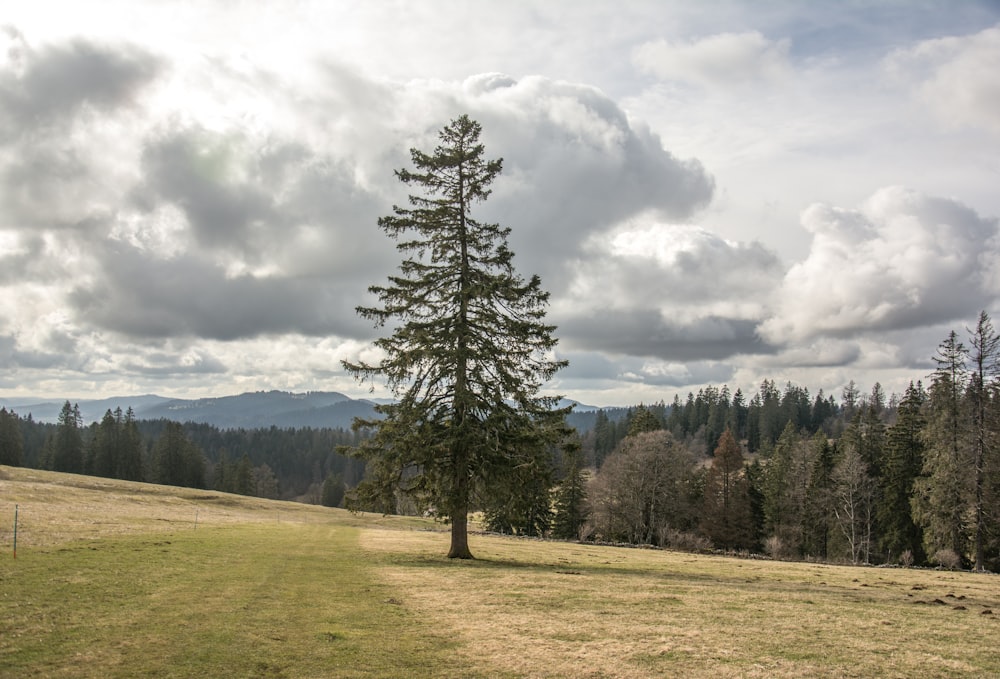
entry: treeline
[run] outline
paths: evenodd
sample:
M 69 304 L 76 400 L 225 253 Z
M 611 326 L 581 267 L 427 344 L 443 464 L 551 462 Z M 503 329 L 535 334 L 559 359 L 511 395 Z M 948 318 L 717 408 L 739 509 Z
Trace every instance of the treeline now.
M 938 348 L 929 388 L 916 380 L 903 393 L 888 397 L 878 383 L 864 396 L 852 381 L 843 391 L 841 404 L 821 393 L 810 399 L 808 391 L 790 384 L 781 392 L 768 380 L 747 403 L 741 393 L 710 387 L 680 403 L 635 407 L 617 422 L 601 416 L 580 441 L 552 454 L 557 481 L 548 495 L 522 483 L 520 513 L 490 527 L 507 532 L 654 545 L 686 549 L 718 549 L 741 552 L 765 552 L 776 558 L 862 563 L 934 564 L 952 568 L 1000 569 L 1000 337 L 984 311 L 964 345 L 954 331 Z
M 341 429 L 246 429 L 222 430 L 209 424 L 190 423 L 182 424 L 167 420 L 137 421 L 131 411 L 109 410 L 101 421 L 84 427 L 78 407 L 65 402 L 56 424 L 40 423 L 0 408 L 0 464 L 197 488 L 207 488 L 253 496 L 339 505 L 345 488 L 356 485 L 364 474 L 364 465 L 337 452 L 337 447 L 356 444 L 359 434 Z
M 773 380 L 765 380 L 758 391 L 748 400 L 740 388 L 731 393 L 728 386 L 708 386 L 688 395 L 684 403 L 676 394 L 670 406 L 662 402 L 625 409 L 602 410 L 595 413 L 593 423 L 584 436 L 584 444 L 588 463 L 600 467 L 603 461 L 622 441 L 633 427 L 633 420 L 638 414 L 691 445 L 703 444 L 705 451 L 714 451 L 726 429 L 743 442 L 751 453 L 775 444 L 788 422 L 792 422 L 797 430 L 811 434 L 821 431 L 830 437 L 838 436 L 850 421 L 859 402 L 860 393 L 853 381 L 843 390 L 843 406 L 820 390 L 815 398 L 810 397 L 809 390 L 788 382 L 781 391 Z M 894 396 L 888 405 L 890 418 L 896 404 Z

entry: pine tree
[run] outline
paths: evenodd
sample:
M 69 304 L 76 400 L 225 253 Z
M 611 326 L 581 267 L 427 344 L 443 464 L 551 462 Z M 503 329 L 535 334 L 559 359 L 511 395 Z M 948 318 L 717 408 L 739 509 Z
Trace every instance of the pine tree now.
M 804 555 L 824 559 L 828 556 L 830 541 L 831 518 L 834 514 L 833 507 L 833 471 L 835 466 L 834 449 L 823 432 L 817 432 L 812 439 L 813 460 L 807 489 L 804 513 L 802 550 Z
M 762 409 L 762 402 L 759 394 L 755 394 L 748 405 L 747 412 L 747 422 L 746 429 L 747 447 L 750 452 L 756 452 L 760 450 L 762 441 L 760 426 L 760 416 Z
M 153 477 L 156 483 L 178 486 L 199 488 L 204 487 L 205 464 L 202 452 L 188 437 L 180 423 L 167 421 L 153 448 Z
M 818 393 L 813 404 L 810 419 L 811 428 L 814 432 L 822 429 L 826 423 L 835 413 L 835 409 L 832 400 L 826 400 L 822 388 Z
M 600 468 L 605 458 L 613 451 L 616 444 L 615 428 L 614 423 L 610 421 L 606 413 L 602 410 L 598 410 L 595 418 L 594 433 L 594 464 L 596 468 Z
M 346 490 L 342 475 L 338 474 L 329 474 L 323 483 L 321 505 L 328 507 L 339 507 L 343 500 Z
M 913 493 L 913 486 L 923 467 L 924 443 L 922 436 L 925 424 L 923 409 L 927 396 L 919 382 L 915 385 L 911 382 L 897 408 L 897 421 L 888 431 L 880 481 L 880 494 L 876 516 L 880 530 L 880 545 L 889 558 L 899 557 L 908 552 L 912 562 L 920 563 L 924 561 L 922 532 L 913 519 L 910 501 Z
M 235 476 L 234 467 L 229 460 L 228 450 L 224 448 L 219 452 L 219 459 L 214 468 L 214 489 L 223 492 L 234 492 L 234 482 Z
M 973 546 L 974 568 L 978 571 L 985 571 L 985 547 L 989 530 L 997 527 L 990 524 L 987 508 L 988 477 L 987 470 L 993 466 L 997 445 L 990 416 L 991 401 L 995 400 L 1000 372 L 1000 335 L 995 330 L 988 314 L 984 310 L 980 315 L 975 329 L 970 332 L 970 356 L 972 371 L 968 392 L 971 409 L 971 433 L 973 452 L 973 496 L 972 500 L 973 526 Z
M 850 421 L 853 419 L 860 395 L 860 391 L 854 381 L 852 379 L 844 388 L 842 392 L 843 414 L 845 420 Z
M 75 473 L 82 473 L 84 469 L 84 447 L 81 429 L 82 425 L 82 420 L 78 406 L 72 405 L 66 400 L 58 418 L 58 424 L 52 449 L 52 468 L 56 471 Z
M 728 417 L 726 425 L 731 429 L 738 441 L 747 437 L 747 427 L 748 407 L 741 389 L 737 388 L 733 396 L 731 406 L 728 411 Z
M 781 394 L 773 380 L 764 380 L 759 390 L 760 401 L 759 426 L 761 448 L 774 444 L 782 434 L 788 422 L 787 418 L 782 420 L 781 403 Z
M 250 496 L 254 495 L 256 490 L 253 475 L 253 465 L 248 455 L 245 453 L 234 467 L 234 478 L 233 482 L 234 486 L 232 492 L 238 494 Z
M 755 548 L 760 548 L 765 532 L 765 497 L 766 471 L 757 455 L 747 467 L 745 471 L 748 484 L 748 491 L 750 502 L 750 509 L 752 520 L 752 527 L 753 543 Z
M 543 323 L 548 297 L 536 275 L 526 282 L 513 270 L 513 254 L 506 243 L 510 229 L 475 220 L 471 209 L 490 195 L 490 185 L 502 170 L 501 160 L 485 160 L 479 125 L 464 114 L 443 129 L 433 156 L 412 148 L 411 159 L 416 171 L 401 169 L 395 175 L 405 184 L 421 188 L 422 195 L 409 195 L 410 207 L 393 206 L 393 215 L 381 218 L 378 223 L 406 257 L 387 285 L 370 287 L 380 306 L 359 307 L 357 312 L 380 327 L 392 322 L 393 333 L 374 342 L 385 356 L 377 364 L 344 362 L 345 368 L 361 379 L 383 378 L 398 401 L 377 407 L 382 419 L 360 420 L 355 425 L 375 432 L 357 451 L 370 462 L 370 476 L 358 493 L 390 504 L 396 489 L 403 490 L 451 521 L 450 558 L 471 558 L 467 534 L 469 503 L 475 491 L 486 494 L 491 486 L 503 487 L 523 462 L 531 463 L 539 446 L 558 440 L 565 411 L 555 410 L 557 399 L 537 396 L 538 389 L 566 363 L 552 359 L 554 327 Z
M 803 536 L 803 525 L 809 482 L 813 467 L 812 450 L 808 442 L 800 437 L 793 422 L 789 420 L 775 445 L 774 450 L 764 469 L 764 504 L 765 528 L 769 537 L 775 538 L 775 546 L 782 555 L 797 555 L 801 552 Z
M 133 409 L 129 407 L 125 414 L 120 437 L 120 451 L 117 474 L 118 478 L 128 480 L 139 481 L 144 478 L 143 469 L 143 444 L 142 437 L 137 425 Z
M 746 549 L 753 545 L 752 520 L 749 491 L 744 469 L 743 453 L 731 431 L 726 428 L 720 437 L 705 484 L 701 522 L 701 530 L 717 547 L 727 549 Z
M 705 441 L 708 451 L 714 451 L 717 447 L 722 435 L 726 428 L 729 417 L 729 392 L 727 387 L 723 386 L 721 390 L 713 390 L 708 408 L 707 419 L 705 426 Z
M 21 466 L 23 459 L 24 441 L 20 426 L 19 419 L 15 413 L 9 412 L 4 408 L 0 408 L 0 465 Z
M 924 542 L 927 555 L 932 558 L 940 551 L 949 551 L 957 558 L 964 558 L 967 550 L 968 534 L 965 524 L 965 517 L 968 501 L 972 463 L 967 428 L 967 408 L 964 397 L 968 382 L 967 360 L 968 352 L 953 330 L 940 345 L 934 358 L 937 365 L 928 394 L 927 425 L 924 429 L 925 444 L 924 461 L 921 477 L 914 482 L 914 496 L 911 502 L 914 516 L 924 532 Z
M 660 430 L 664 428 L 664 423 L 655 415 L 651 409 L 640 403 L 635 409 L 631 410 L 627 419 L 628 423 L 628 435 L 633 436 L 642 433 Z
M 554 504 L 555 513 L 552 528 L 552 536 L 559 539 L 574 539 L 580 537 L 580 530 L 587 518 L 586 503 L 586 484 L 579 445 L 570 440 L 564 447 L 565 475 L 555 495 Z
M 483 521 L 487 530 L 504 534 L 521 535 L 537 537 L 545 534 L 550 530 L 553 514 L 551 499 L 552 475 L 553 469 L 550 452 L 544 445 L 521 449 L 519 464 L 507 474 L 495 477 L 478 498 L 483 511 Z
M 788 382 L 781 398 L 779 421 L 783 423 L 793 422 L 797 431 L 809 428 L 811 424 L 811 406 L 808 390 Z
M 108 478 L 115 478 L 118 464 L 117 457 L 120 448 L 119 441 L 120 436 L 119 425 L 110 409 L 108 409 L 97 428 L 96 433 L 90 444 L 90 457 L 89 472 L 97 476 Z

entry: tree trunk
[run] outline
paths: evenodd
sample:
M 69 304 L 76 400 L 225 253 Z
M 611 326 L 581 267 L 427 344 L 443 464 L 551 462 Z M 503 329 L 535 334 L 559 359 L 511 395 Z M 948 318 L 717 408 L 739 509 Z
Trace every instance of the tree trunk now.
M 467 343 L 469 306 L 472 295 L 470 287 L 469 235 L 467 228 L 465 171 L 463 163 L 458 165 L 459 232 L 460 256 L 459 306 L 457 324 L 456 361 L 454 395 L 454 410 L 453 423 L 460 437 L 453 465 L 453 482 L 451 502 L 451 546 L 447 558 L 473 559 L 468 544 L 469 456 L 467 436 L 469 395 L 467 377 L 468 347 Z
M 473 559 L 468 543 L 468 516 L 467 511 L 455 511 L 451 517 L 451 545 L 447 557 L 461 559 Z
M 451 543 L 448 558 L 473 559 L 468 543 L 468 508 L 469 486 L 468 476 L 464 464 L 459 464 L 456 473 L 455 484 L 451 501 L 450 519 L 451 523 Z
M 468 543 L 468 515 L 470 484 L 468 470 L 469 464 L 467 450 L 459 450 L 454 458 L 453 481 L 451 497 L 449 498 L 451 527 L 451 545 L 447 558 L 473 559 Z
M 975 494 L 974 501 L 975 507 L 974 570 L 978 572 L 985 572 L 985 548 L 984 544 L 985 532 L 984 499 L 984 449 L 985 445 L 981 432 L 976 453 L 975 476 Z

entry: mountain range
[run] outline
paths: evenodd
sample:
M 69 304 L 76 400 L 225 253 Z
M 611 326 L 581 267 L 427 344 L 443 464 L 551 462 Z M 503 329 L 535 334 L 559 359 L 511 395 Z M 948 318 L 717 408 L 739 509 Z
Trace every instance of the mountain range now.
M 279 427 L 284 428 L 349 428 L 354 418 L 375 415 L 374 401 L 352 399 L 337 392 L 318 392 L 294 393 L 280 391 L 251 392 L 238 395 L 195 399 L 175 399 L 153 395 L 70 401 L 78 406 L 85 425 L 101 419 L 108 410 L 132 408 L 137 420 L 167 419 L 182 422 L 208 423 L 222 429 Z M 0 399 L 0 405 L 22 416 L 32 415 L 33 419 L 42 422 L 56 422 L 66 400 L 50 401 L 38 399 Z
M 84 425 L 101 420 L 108 410 L 132 408 L 137 420 L 167 419 L 180 422 L 191 422 L 211 424 L 221 429 L 247 429 L 276 427 L 283 428 L 338 428 L 349 429 L 355 417 L 373 417 L 377 400 L 353 399 L 336 392 L 317 392 L 295 393 L 280 391 L 260 391 L 231 396 L 191 399 L 175 399 L 153 395 L 70 401 L 79 407 Z M 0 399 L 0 406 L 25 417 L 30 413 L 33 419 L 40 422 L 56 422 L 66 400 L 24 399 Z M 566 400 L 563 405 L 575 405 L 574 413 L 593 413 L 597 408 Z

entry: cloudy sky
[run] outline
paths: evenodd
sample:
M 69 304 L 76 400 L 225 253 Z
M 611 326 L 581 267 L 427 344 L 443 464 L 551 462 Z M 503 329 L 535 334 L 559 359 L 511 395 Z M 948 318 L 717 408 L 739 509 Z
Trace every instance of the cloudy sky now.
M 375 330 L 353 312 L 368 288 L 393 273 L 400 257 L 375 222 L 406 197 L 392 170 L 407 166 L 409 148 L 433 149 L 437 130 L 463 112 L 481 122 L 488 156 L 504 158 L 504 172 L 479 216 L 508 225 L 519 271 L 541 275 L 567 367 L 550 389 L 594 406 L 670 400 L 709 383 L 754 392 L 765 377 L 836 395 L 852 379 L 866 391 L 877 380 L 891 393 L 930 373 L 933 350 L 952 328 L 964 333 L 982 309 L 1000 315 L 1000 5 L 996 1 L 774 2 L 359 0 L 298 2 L 34 1 L 5 6 L 0 24 L 0 397 L 83 398 L 150 393 L 189 398 L 263 390 L 369 392 L 340 369 L 340 360 L 368 356 Z

